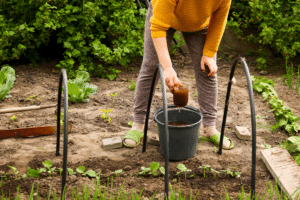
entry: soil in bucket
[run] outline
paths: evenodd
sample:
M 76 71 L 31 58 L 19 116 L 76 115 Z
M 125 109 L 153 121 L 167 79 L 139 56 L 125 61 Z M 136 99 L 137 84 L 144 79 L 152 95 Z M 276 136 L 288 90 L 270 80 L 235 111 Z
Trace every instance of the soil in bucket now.
M 190 125 L 190 123 L 183 122 L 177 121 L 179 122 L 168 122 L 168 125 L 177 126 L 183 126 Z

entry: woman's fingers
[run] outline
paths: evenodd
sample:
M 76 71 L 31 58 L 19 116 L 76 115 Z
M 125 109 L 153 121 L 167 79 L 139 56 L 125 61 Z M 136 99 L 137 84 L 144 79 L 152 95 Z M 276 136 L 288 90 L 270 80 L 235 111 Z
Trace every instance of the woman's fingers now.
M 217 70 L 217 66 L 208 66 L 210 70 L 210 74 L 209 72 L 208 76 L 214 76 L 216 74 Z

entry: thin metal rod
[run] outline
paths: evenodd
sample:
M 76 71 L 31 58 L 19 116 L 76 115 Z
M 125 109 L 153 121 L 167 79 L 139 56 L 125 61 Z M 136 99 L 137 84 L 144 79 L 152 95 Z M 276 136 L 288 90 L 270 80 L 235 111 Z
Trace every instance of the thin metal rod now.
M 148 103 L 146 115 L 146 119 L 144 129 L 143 148 L 142 151 L 143 154 L 146 150 L 147 133 L 149 117 L 152 100 L 153 93 L 155 84 L 155 82 L 158 70 L 160 70 L 160 74 L 162 90 L 163 100 L 164 115 L 165 119 L 166 141 L 166 147 L 165 166 L 165 192 L 167 200 L 168 200 L 169 182 L 169 139 L 168 120 L 168 110 L 167 106 L 166 89 L 165 79 L 164 74 L 163 67 L 159 63 L 158 66 L 155 70 L 151 85 L 150 92 L 148 99 Z M 175 67 L 172 64 L 173 68 Z
M 245 58 L 240 57 L 235 60 L 235 61 L 232 68 L 229 79 L 225 104 L 223 119 L 221 131 L 220 143 L 219 148 L 218 154 L 222 155 L 222 150 L 224 134 L 225 127 L 228 108 L 229 102 L 230 93 L 231 89 L 232 81 L 234 74 L 235 69 L 238 62 L 239 61 L 241 61 L 243 65 L 246 76 L 249 95 L 250 103 L 251 114 L 252 134 L 252 161 L 251 182 L 251 199 L 255 198 L 255 180 L 256 160 L 256 126 L 255 111 L 254 100 L 253 89 L 252 85 L 248 66 L 245 60 Z
M 67 74 L 65 69 L 62 69 L 61 72 L 60 81 L 59 79 L 58 99 L 57 118 L 57 139 L 56 152 L 56 156 L 59 156 L 60 136 L 60 118 L 61 106 L 61 102 L 62 84 L 64 88 L 63 94 L 64 93 L 64 141 L 63 160 L 63 166 L 62 183 L 61 200 L 65 199 L 64 198 L 66 182 L 67 161 L 68 139 L 68 93 L 67 78 Z

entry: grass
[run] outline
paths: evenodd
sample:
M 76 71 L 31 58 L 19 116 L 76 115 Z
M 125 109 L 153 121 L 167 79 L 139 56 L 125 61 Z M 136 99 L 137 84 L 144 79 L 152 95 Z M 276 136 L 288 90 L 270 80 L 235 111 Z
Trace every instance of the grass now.
M 101 194 L 100 179 L 100 173 L 99 175 L 99 179 L 97 180 L 97 184 L 95 184 L 95 189 L 94 194 L 92 199 L 95 200 L 99 199 L 104 200 L 109 200 L 113 199 L 119 200 L 128 199 L 127 194 L 122 188 L 124 184 L 121 187 L 118 191 L 116 195 L 113 194 L 112 195 L 113 181 L 113 176 L 112 179 L 110 196 L 109 198 L 108 189 L 108 181 L 106 189 L 107 188 L 106 192 L 102 193 Z M 77 193 L 73 186 L 72 188 L 72 200 L 80 200 L 85 199 L 83 200 L 89 199 L 90 195 L 90 188 L 87 192 L 86 184 L 82 190 L 82 194 L 81 198 L 78 192 L 78 186 L 77 189 Z M 139 196 L 135 191 L 131 193 L 131 198 L 137 200 L 143 200 L 142 196 L 143 188 Z M 10 189 L 9 192 L 9 197 L 7 198 L 4 197 L 3 190 L 1 189 L 2 193 L 1 199 L 0 200 L 13 200 L 12 196 L 11 198 Z M 19 191 L 20 187 L 18 184 L 17 188 L 17 192 L 16 196 L 14 200 L 20 200 L 20 196 Z M 171 183 L 169 183 L 170 185 L 171 191 L 170 200 L 174 200 L 175 199 L 175 195 L 172 189 Z M 33 199 L 34 187 L 34 183 L 33 185 L 30 193 L 29 200 Z M 180 187 L 180 181 L 179 183 L 179 192 L 178 190 L 179 199 L 181 200 L 185 199 L 186 195 L 182 199 Z M 56 190 L 54 190 L 53 200 L 57 200 L 57 197 Z M 49 194 L 46 199 L 50 199 L 51 189 L 52 189 L 52 185 L 51 184 Z M 61 200 L 66 200 L 65 189 L 63 193 L 63 199 Z M 38 188 L 39 188 L 39 184 L 38 183 L 37 190 L 37 197 L 39 197 Z M 152 200 L 154 199 L 156 192 L 155 190 Z M 192 188 L 191 191 L 191 197 L 190 199 L 192 200 Z M 194 199 L 195 200 L 199 193 L 199 191 Z M 0 183 L 0 189 L 2 184 L 2 180 Z M 95 181 L 93 180 L 90 182 L 92 183 Z M 120 190 L 122 190 L 121 192 L 120 194 Z M 100 192 L 99 190 L 100 187 Z M 117 198 L 116 197 L 118 194 Z
M 109 178 L 107 182 L 106 192 L 101 193 L 100 181 L 100 173 L 98 181 L 97 179 L 97 184 L 95 184 L 95 192 L 94 190 L 93 200 L 101 199 L 102 200 L 110 200 L 114 199 L 118 200 L 124 200 L 124 199 L 128 200 L 127 192 L 125 192 L 122 188 L 124 184 L 120 188 L 117 193 L 117 197 L 112 193 L 113 183 L 113 176 L 112 179 L 110 197 L 108 195 L 108 186 Z M 267 192 L 259 199 L 259 194 L 256 194 L 254 200 L 266 200 L 266 196 L 268 193 L 269 198 L 267 199 L 272 200 L 276 197 L 277 200 L 287 200 L 290 198 L 286 194 L 279 190 L 276 180 L 274 187 L 272 187 L 272 184 L 268 185 L 267 180 L 266 182 Z M 73 186 L 72 189 L 72 200 L 77 199 L 75 200 L 89 199 L 90 195 L 90 187 L 88 191 L 86 185 L 84 185 L 82 191 L 82 196 L 79 195 L 77 186 L 77 193 Z M 251 198 L 250 191 L 247 195 L 244 190 L 244 185 L 241 191 L 240 190 L 236 199 L 237 200 L 250 200 Z M 186 194 L 183 198 L 181 195 L 180 182 L 179 178 L 179 188 L 178 195 L 177 199 L 174 194 L 171 183 L 170 184 L 171 191 L 170 200 L 181 200 L 185 200 Z M 143 190 L 142 188 L 139 196 L 135 191 L 131 193 L 131 199 L 137 200 L 141 200 L 145 199 L 141 197 Z M 231 199 L 224 185 L 225 195 L 225 200 L 234 200 L 232 197 Z M 3 194 L 2 188 L 2 195 L 0 200 L 12 200 L 9 190 L 9 197 L 5 198 Z M 33 200 L 34 187 L 34 183 L 33 185 L 30 194 L 29 200 Z M 17 190 L 17 194 L 15 200 L 19 200 L 20 196 L 19 191 L 20 187 L 18 184 Z M 57 200 L 56 190 L 54 190 L 53 200 Z M 46 199 L 50 199 L 51 190 L 52 186 L 51 184 L 49 194 Z M 65 189 L 63 195 L 63 200 L 66 200 Z M 298 193 L 294 200 L 300 200 Z M 190 199 L 192 200 L 192 190 L 191 188 Z M 39 183 L 37 189 L 37 197 L 39 197 L 38 193 Z M 154 199 L 156 192 L 155 190 L 152 200 Z M 200 192 L 198 192 L 194 199 L 195 200 Z M 292 195 L 297 192 L 300 188 L 299 187 Z M 224 200 L 223 199 L 222 195 L 220 195 L 220 199 Z M 1 180 L 0 185 L 1 189 L 2 182 Z M 95 181 L 93 180 L 90 182 L 92 183 Z M 100 186 L 100 191 L 98 190 Z M 122 190 L 121 192 L 120 194 L 120 190 Z

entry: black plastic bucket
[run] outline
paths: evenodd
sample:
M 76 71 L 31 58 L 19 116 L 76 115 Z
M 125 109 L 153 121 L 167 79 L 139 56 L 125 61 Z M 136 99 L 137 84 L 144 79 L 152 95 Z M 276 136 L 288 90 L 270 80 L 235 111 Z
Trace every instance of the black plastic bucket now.
M 191 125 L 177 126 L 168 125 L 169 133 L 169 160 L 185 160 L 194 157 L 196 152 L 199 134 L 200 124 L 202 121 L 202 116 L 201 112 L 197 109 L 190 106 L 186 106 L 182 109 L 181 109 L 179 114 L 179 109 L 174 105 L 168 105 L 168 122 L 183 122 Z M 166 153 L 166 146 L 165 125 L 164 127 L 165 120 L 163 106 L 154 113 L 154 121 L 157 123 L 159 136 L 159 141 L 161 150 L 161 154 L 165 157 Z M 169 110 L 169 108 L 174 108 L 176 109 Z

